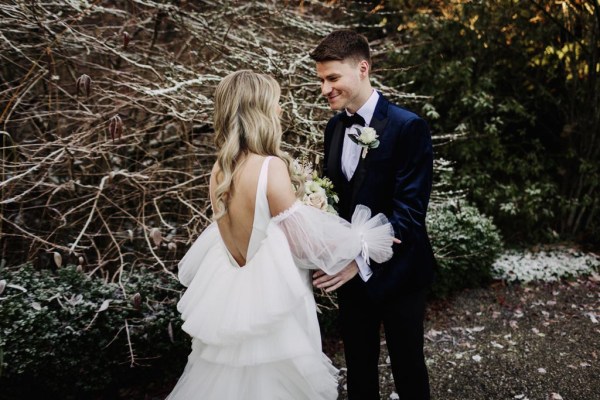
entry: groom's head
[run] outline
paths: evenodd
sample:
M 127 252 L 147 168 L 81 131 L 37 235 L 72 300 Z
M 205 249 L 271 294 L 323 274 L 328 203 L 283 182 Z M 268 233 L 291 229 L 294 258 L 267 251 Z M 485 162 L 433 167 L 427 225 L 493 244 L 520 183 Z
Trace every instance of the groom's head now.
M 339 30 L 331 33 L 321 41 L 317 47 L 309 54 L 316 63 L 317 74 L 321 82 L 321 92 L 328 100 L 330 107 L 334 110 L 346 109 L 353 114 L 368 100 L 372 90 L 369 80 L 369 73 L 371 65 L 370 51 L 367 39 L 362 35 L 350 30 Z

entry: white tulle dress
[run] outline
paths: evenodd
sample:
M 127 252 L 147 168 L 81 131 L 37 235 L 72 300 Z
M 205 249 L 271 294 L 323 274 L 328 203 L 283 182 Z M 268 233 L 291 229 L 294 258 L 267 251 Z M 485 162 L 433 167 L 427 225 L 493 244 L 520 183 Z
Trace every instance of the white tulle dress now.
M 351 224 L 338 217 L 297 202 L 287 211 L 275 217 L 271 217 L 266 194 L 269 157 L 264 162 L 259 176 L 253 227 L 245 266 L 240 267 L 229 253 L 221 237 L 216 223 L 211 224 L 194 243 L 179 264 L 179 279 L 188 287 L 177 306 L 184 320 L 183 329 L 192 336 L 192 350 L 183 373 L 168 399 L 173 400 L 249 400 L 300 399 L 313 400 L 337 398 L 337 371 L 321 350 L 321 340 L 309 270 L 319 268 L 331 274 L 338 272 L 360 253 L 380 263 L 390 258 L 393 233 L 391 226 L 382 214 L 370 219 L 370 209 L 360 206 Z

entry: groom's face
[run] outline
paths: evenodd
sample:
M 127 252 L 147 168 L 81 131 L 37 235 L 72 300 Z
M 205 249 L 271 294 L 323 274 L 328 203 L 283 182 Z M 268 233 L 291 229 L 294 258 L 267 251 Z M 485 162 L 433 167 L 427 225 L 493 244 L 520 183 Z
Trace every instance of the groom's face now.
M 349 59 L 341 61 L 331 61 L 317 62 L 316 70 L 321 83 L 321 89 L 322 95 L 326 97 L 332 110 L 341 110 L 346 109 L 353 114 L 362 104 L 357 105 L 362 85 L 362 78 L 364 74 L 361 68 L 361 64 Z

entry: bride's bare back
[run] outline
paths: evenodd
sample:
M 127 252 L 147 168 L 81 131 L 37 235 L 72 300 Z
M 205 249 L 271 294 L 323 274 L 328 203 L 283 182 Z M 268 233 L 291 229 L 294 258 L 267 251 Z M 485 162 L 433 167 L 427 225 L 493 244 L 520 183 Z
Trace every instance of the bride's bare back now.
M 253 226 L 258 180 L 265 157 L 250 153 L 245 157 L 233 178 L 233 190 L 230 194 L 227 213 L 217 221 L 221 236 L 228 250 L 239 266 L 245 266 L 247 259 L 247 255 Z M 296 201 L 286 165 L 281 159 L 274 157 L 270 162 L 268 173 L 267 196 L 271 215 L 276 215 L 290 207 Z M 222 178 L 217 163 L 211 172 L 210 187 L 211 202 L 214 207 L 215 201 L 214 191 Z

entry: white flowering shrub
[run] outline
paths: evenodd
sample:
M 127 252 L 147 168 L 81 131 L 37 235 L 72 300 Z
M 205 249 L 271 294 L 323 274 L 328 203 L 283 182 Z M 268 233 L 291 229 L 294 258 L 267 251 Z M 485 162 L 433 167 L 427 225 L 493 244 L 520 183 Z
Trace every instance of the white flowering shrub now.
M 432 244 L 438 265 L 435 281 L 432 290 L 432 295 L 436 297 L 443 297 L 454 291 L 468 287 L 476 287 L 487 283 L 492 280 L 492 266 L 502 249 L 503 243 L 498 230 L 491 219 L 479 213 L 477 209 L 464 201 L 454 200 L 448 200 L 441 203 L 435 203 L 430 206 L 427 218 L 427 224 Z
M 511 250 L 504 253 L 493 265 L 493 274 L 494 278 L 514 282 L 521 282 L 526 283 L 536 281 L 545 281 L 543 282 L 555 281 L 564 278 L 572 278 L 583 275 L 588 275 L 600 269 L 600 258 L 594 254 L 586 253 L 569 249 L 555 249 L 536 252 L 528 251 L 520 251 Z

